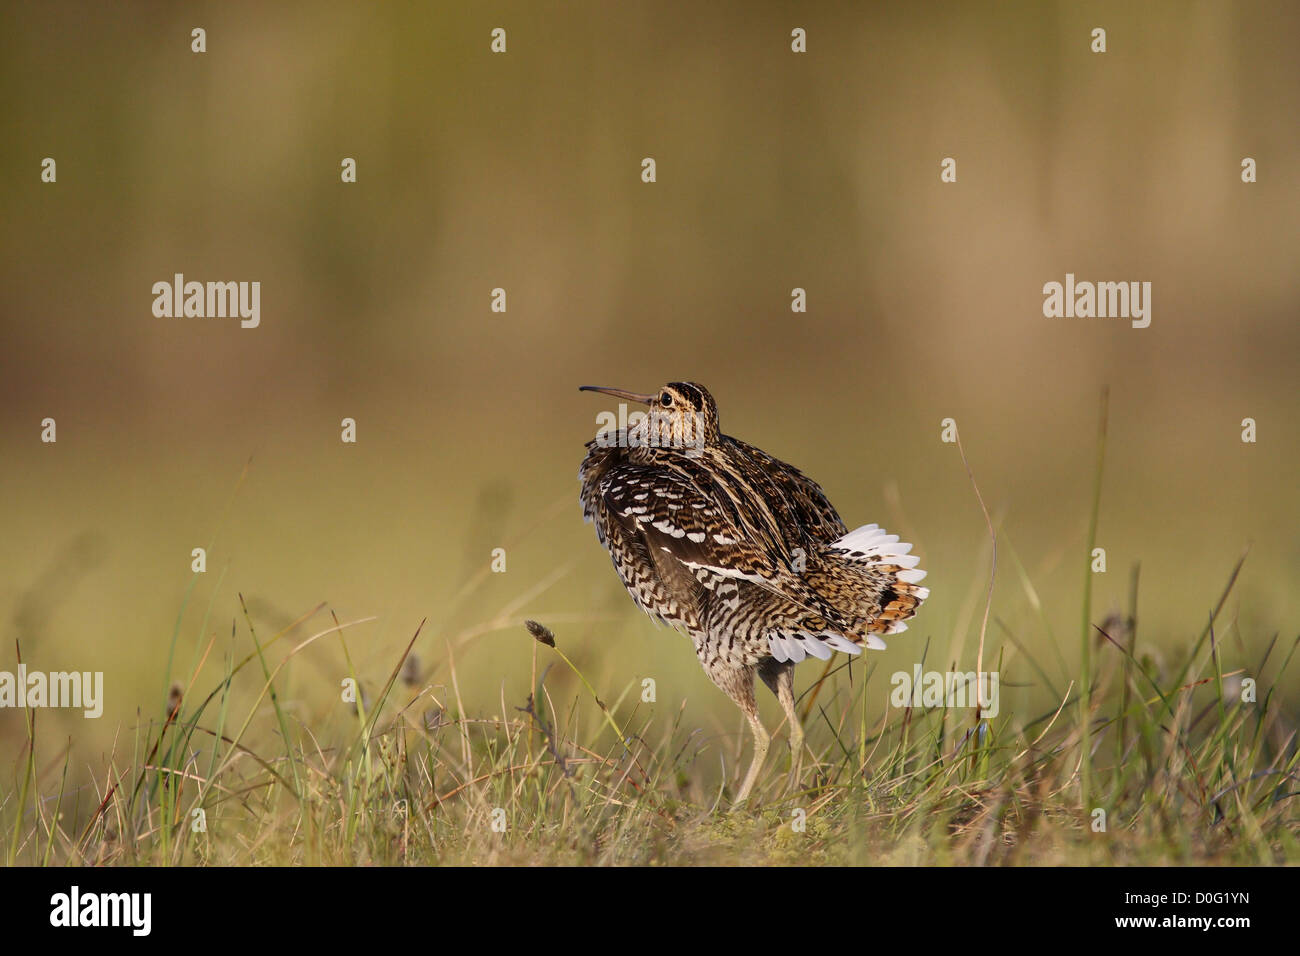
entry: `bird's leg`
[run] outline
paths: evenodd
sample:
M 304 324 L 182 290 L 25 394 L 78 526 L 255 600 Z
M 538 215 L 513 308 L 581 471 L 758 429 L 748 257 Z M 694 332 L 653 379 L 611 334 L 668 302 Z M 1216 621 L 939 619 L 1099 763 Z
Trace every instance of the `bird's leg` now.
M 759 718 L 754 685 L 754 667 L 733 667 L 716 660 L 713 667 L 705 662 L 705 670 L 711 680 L 733 700 L 742 711 L 749 722 L 754 739 L 754 752 L 753 759 L 735 799 L 735 804 L 741 804 L 748 799 L 768 751 L 770 739 Z
M 754 713 L 746 712 L 754 738 L 754 753 L 753 758 L 735 802 L 740 805 L 747 800 L 764 761 L 770 744 L 770 737 L 762 725 L 758 717 L 755 704 Z
M 790 783 L 792 787 L 796 785 L 800 774 L 804 740 L 804 733 L 795 708 L 795 701 L 793 693 L 793 680 L 794 662 L 777 662 L 774 658 L 770 658 L 759 665 L 759 673 L 765 683 L 777 698 L 786 716 L 789 729 L 789 741 L 792 753 L 790 776 Z

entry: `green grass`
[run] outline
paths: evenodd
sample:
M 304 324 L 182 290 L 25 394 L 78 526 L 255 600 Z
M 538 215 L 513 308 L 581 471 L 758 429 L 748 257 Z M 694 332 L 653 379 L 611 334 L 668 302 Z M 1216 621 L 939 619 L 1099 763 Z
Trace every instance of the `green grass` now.
M 274 685 L 286 666 L 322 638 L 346 636 L 348 624 L 335 621 L 283 648 L 309 622 L 300 621 L 262 643 L 236 660 L 237 634 L 218 666 L 210 639 L 187 686 L 216 680 L 210 695 L 187 694 L 162 724 L 142 725 L 129 753 L 119 741 L 92 801 L 66 793 L 67 756 L 41 739 L 39 711 L 12 779 L 22 784 L 4 799 L 5 860 L 21 864 L 77 864 L 780 863 L 1268 863 L 1297 861 L 1296 736 L 1275 694 L 1297 647 L 1273 642 L 1253 661 L 1216 638 L 1216 612 L 1182 658 L 1163 668 L 1135 654 L 1131 620 L 1094 627 L 1095 683 L 1086 699 L 1076 682 L 1055 705 L 1033 714 L 1003 702 L 998 717 L 975 724 L 972 710 L 891 708 L 887 679 L 868 660 L 840 664 L 802 690 L 810 748 L 799 784 L 789 789 L 788 752 L 775 745 L 752 806 L 732 811 L 728 794 L 744 764 L 740 734 L 720 739 L 701 736 L 686 709 L 669 702 L 641 703 L 641 685 L 595 688 L 565 652 L 563 630 L 554 649 L 533 641 L 533 692 L 489 717 L 460 698 L 454 657 L 444 660 L 450 687 L 428 686 L 396 660 L 385 691 L 346 728 L 324 742 L 279 702 Z M 1093 806 L 1079 802 L 1084 740 L 1091 746 Z M 1262 690 L 1256 703 L 1224 690 L 1247 672 Z M 248 709 L 234 732 L 229 707 L 238 686 Z M 1042 666 L 1025 662 L 1003 676 L 1004 686 Z M 1093 830 L 1096 809 L 1105 811 L 1105 832 Z M 1222 609 L 1237 575 L 1235 570 L 1216 608 Z M 207 831 L 192 825 L 201 808 Z M 1087 728 L 1077 717 L 1088 699 Z

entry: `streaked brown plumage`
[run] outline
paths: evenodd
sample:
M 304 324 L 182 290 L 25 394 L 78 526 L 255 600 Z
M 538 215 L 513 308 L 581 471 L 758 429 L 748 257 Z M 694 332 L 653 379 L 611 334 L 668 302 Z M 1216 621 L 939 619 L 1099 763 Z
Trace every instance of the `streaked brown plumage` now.
M 581 387 L 650 406 L 644 418 L 618 430 L 603 432 L 590 442 L 579 473 L 584 518 L 593 522 L 627 590 L 639 608 L 690 635 L 706 674 L 744 711 L 755 737 L 755 756 L 737 795 L 737 803 L 748 798 L 770 741 L 758 717 L 753 678 L 756 672 L 779 699 L 789 721 L 796 776 L 802 748 L 802 730 L 794 710 L 792 668 L 808 654 L 826 660 L 834 650 L 857 654 L 862 646 L 884 648 L 880 635 L 900 632 L 928 593 L 909 547 L 873 524 L 846 534 L 847 528 L 818 485 L 797 469 L 719 430 L 716 404 L 707 390 L 696 383 L 672 382 L 648 396 L 605 387 Z

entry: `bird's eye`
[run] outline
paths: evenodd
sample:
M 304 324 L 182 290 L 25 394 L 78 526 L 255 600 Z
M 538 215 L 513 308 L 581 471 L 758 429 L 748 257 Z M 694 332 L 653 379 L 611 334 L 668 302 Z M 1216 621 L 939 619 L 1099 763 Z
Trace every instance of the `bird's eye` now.
M 672 395 L 668 392 L 664 390 L 659 399 L 660 405 L 664 407 L 670 407 L 673 402 Z

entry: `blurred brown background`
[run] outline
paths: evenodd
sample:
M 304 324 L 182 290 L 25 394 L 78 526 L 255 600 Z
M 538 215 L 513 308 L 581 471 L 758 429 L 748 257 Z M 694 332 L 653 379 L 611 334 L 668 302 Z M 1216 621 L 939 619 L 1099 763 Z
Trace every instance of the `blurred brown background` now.
M 611 696 L 637 676 L 657 675 L 666 714 L 684 697 L 731 732 L 734 713 L 699 672 L 687 643 L 651 625 L 628 600 L 577 506 L 576 468 L 606 401 L 576 392 L 581 383 L 649 390 L 670 379 L 698 379 L 719 399 L 723 428 L 799 466 L 821 482 L 851 527 L 875 520 L 915 541 L 934 596 L 881 666 L 910 668 L 928 637 L 935 660 L 970 665 L 987 565 L 984 524 L 955 448 L 939 441 L 941 419 L 954 417 L 1003 537 L 993 614 L 1045 659 L 1074 663 L 1100 388 L 1111 386 L 1110 434 L 1099 534 L 1110 568 L 1095 580 L 1094 619 L 1126 605 L 1130 567 L 1142 562 L 1142 640 L 1176 655 L 1200 631 L 1240 552 L 1252 547 L 1230 605 L 1231 639 L 1255 660 L 1275 632 L 1289 642 L 1300 619 L 1297 425 L 1300 9 L 1291 3 L 895 4 L 247 4 L 6 4 L 0 38 L 5 197 L 0 262 L 0 669 L 14 670 L 15 639 L 32 668 L 105 670 L 108 701 L 99 723 L 57 715 L 91 764 L 117 731 L 161 710 L 166 652 L 181 609 L 177 672 L 214 632 L 224 655 L 242 591 L 265 634 L 324 600 L 344 618 L 380 617 L 348 637 L 365 682 L 381 684 L 419 620 L 430 619 L 417 650 L 429 669 L 455 645 L 467 710 L 523 701 L 531 643 L 518 618 L 547 620 Z M 188 279 L 261 281 L 261 328 L 222 319 L 155 319 L 151 286 L 181 271 Z M 1077 278 L 1153 283 L 1153 323 L 1142 331 L 1121 320 L 1044 318 L 1042 285 Z M 325 641 L 291 667 L 284 694 L 307 701 L 310 720 L 335 719 L 342 655 Z M 185 603 L 191 548 L 211 544 L 208 570 Z M 0 736 L 17 752 L 21 717 L 0 710 Z M 485 575 L 493 547 L 507 548 L 508 572 Z M 341 418 L 358 420 L 357 445 L 339 442 Z M 790 313 L 791 288 L 807 289 L 808 314 Z M 39 442 L 43 417 L 58 420 L 58 444 Z M 489 52 L 491 28 L 507 29 L 508 53 Z M 43 157 L 57 159 L 58 184 L 39 182 Z M 357 158 L 358 183 L 340 183 L 342 158 Z M 940 160 L 957 159 L 958 183 L 940 183 Z M 1240 182 L 1244 156 L 1258 160 L 1259 183 Z M 790 52 L 792 28 L 807 30 L 808 54 Z M 1107 29 L 1108 53 L 1089 52 L 1095 26 Z M 489 311 L 492 288 L 507 289 L 508 312 Z M 1031 607 L 1018 563 L 1043 602 L 1042 618 Z M 194 26 L 207 29 L 207 53 L 189 51 Z M 1239 441 L 1246 416 L 1258 421 L 1258 444 Z M 658 182 L 640 182 L 645 156 L 656 158 Z M 505 609 L 504 627 L 464 639 Z M 234 649 L 252 650 L 241 617 Z

